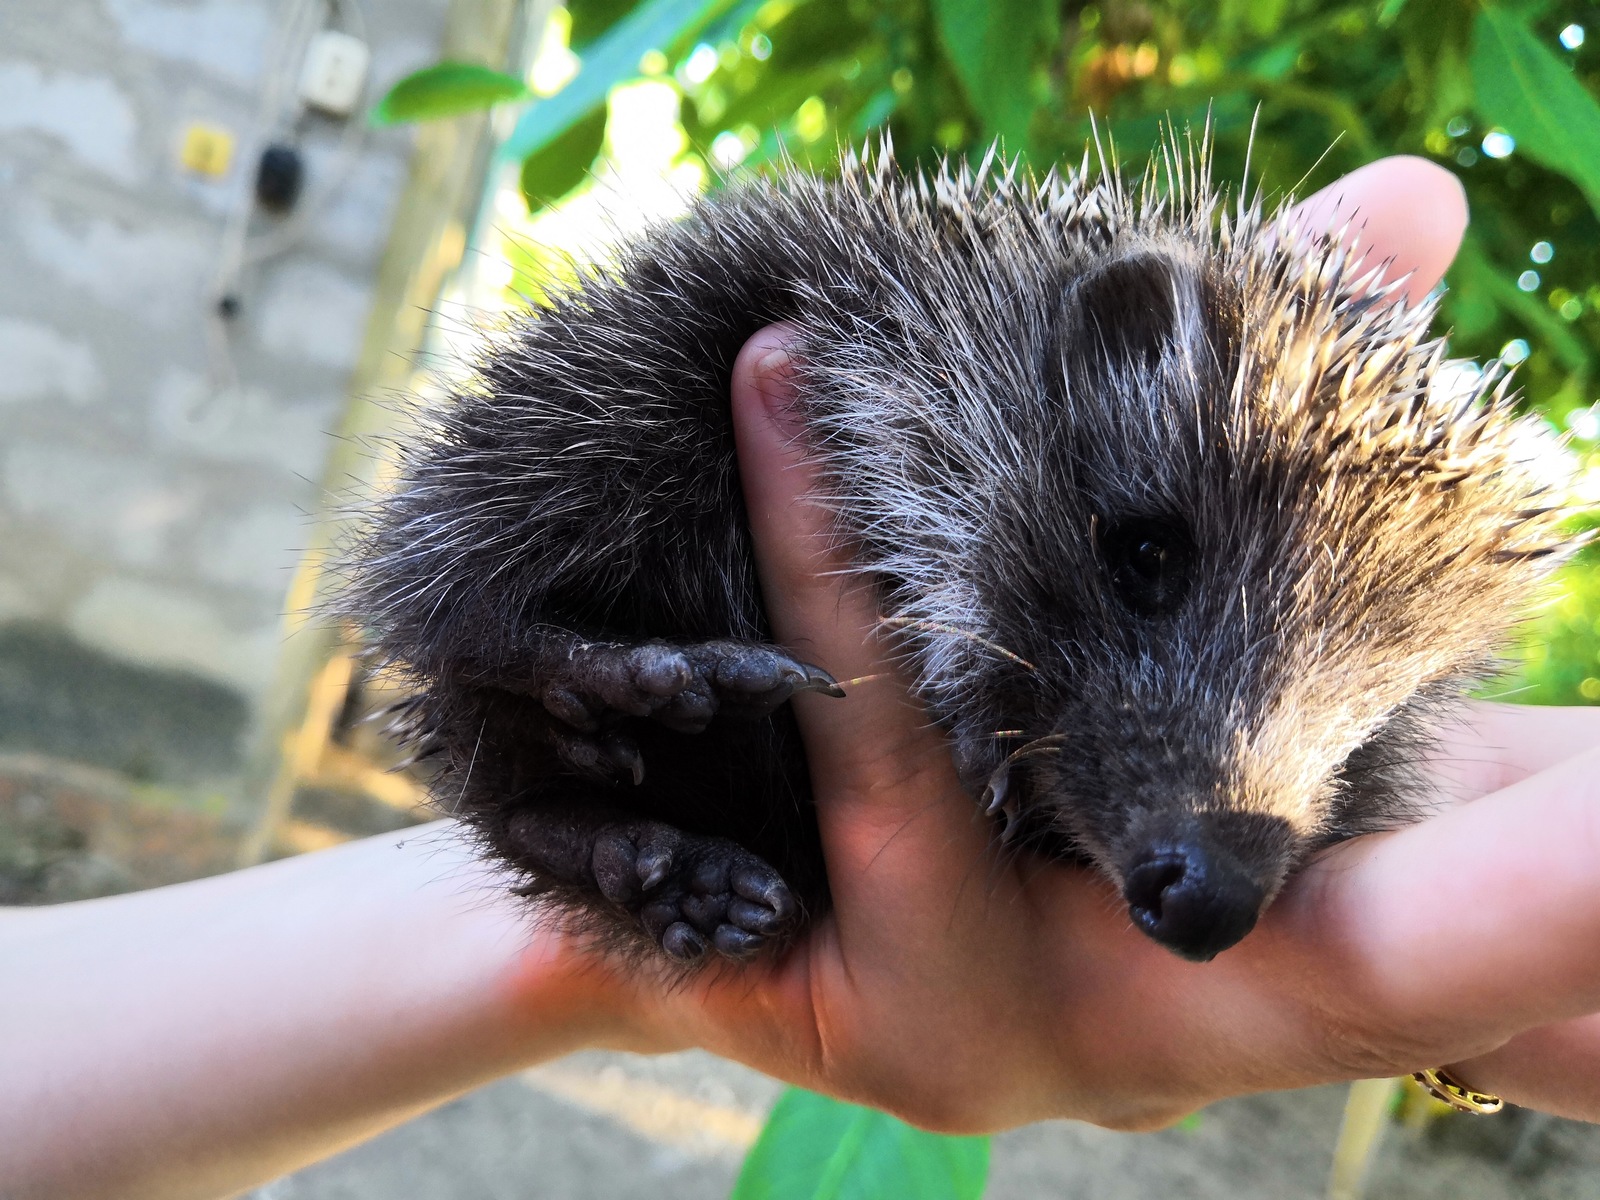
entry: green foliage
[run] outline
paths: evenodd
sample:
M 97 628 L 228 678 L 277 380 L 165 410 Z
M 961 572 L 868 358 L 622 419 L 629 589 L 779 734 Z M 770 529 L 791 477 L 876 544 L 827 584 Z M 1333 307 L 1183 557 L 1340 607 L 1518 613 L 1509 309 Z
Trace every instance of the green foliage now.
M 578 74 L 556 95 L 531 107 L 521 118 L 501 151 L 505 156 L 521 161 L 545 148 L 604 105 L 611 88 L 638 75 L 641 59 L 652 50 L 660 52 L 680 50 L 688 39 L 732 6 L 732 0 L 647 0 L 608 28 L 586 49 Z
M 607 108 L 601 105 L 523 159 L 519 175 L 521 190 L 531 209 L 537 209 L 558 200 L 583 181 L 602 148 L 607 122 Z
M 637 0 L 575 0 L 566 6 L 570 17 L 569 44 L 574 50 L 581 51 L 606 32 L 620 19 L 634 9 Z
M 589 37 L 580 74 L 566 90 L 526 112 L 509 151 L 526 157 L 601 109 L 610 88 L 637 75 L 647 49 L 661 52 L 654 70 L 683 94 L 682 123 L 694 150 L 715 168 L 764 169 L 786 155 L 801 166 L 827 171 L 843 146 L 887 126 L 902 162 L 930 164 L 945 155 L 982 153 L 997 136 L 1035 165 L 1081 159 L 1093 136 L 1090 113 L 1119 158 L 1138 166 L 1166 123 L 1214 124 L 1216 178 L 1239 182 L 1249 153 L 1254 179 L 1272 196 L 1309 191 L 1384 153 L 1420 154 L 1454 171 L 1468 192 L 1474 227 L 1451 276 L 1441 312 L 1457 353 L 1479 359 L 1527 355 L 1518 375 L 1527 404 L 1574 434 L 1571 451 L 1600 476 L 1600 412 L 1593 406 L 1600 365 L 1600 190 L 1600 33 L 1573 52 L 1556 39 L 1575 14 L 1540 0 L 1228 0 L 1206 5 L 1181 0 L 991 0 L 650 0 L 628 11 L 619 0 L 572 0 L 573 42 Z M 1529 655 L 1513 684 L 1522 698 L 1572 702 L 1600 698 L 1600 595 L 1581 564 L 1566 575 L 1564 598 L 1534 630 Z M 583 150 L 524 173 L 525 190 L 535 199 L 559 195 Z M 709 73 L 686 69 L 695 52 L 716 54 Z
M 1470 70 L 1477 88 L 1477 108 L 1484 118 L 1513 135 L 1520 149 L 1538 162 L 1566 176 L 1583 189 L 1592 206 L 1600 207 L 1600 106 L 1574 77 L 1572 71 L 1514 14 L 1492 6 L 1484 9 L 1476 19 Z
M 480 65 L 455 62 L 443 62 L 414 72 L 396 83 L 373 110 L 371 117 L 374 124 L 391 124 L 432 120 L 485 109 L 502 102 L 526 99 L 532 94 L 523 82 L 513 77 Z
M 1025 152 L 1036 103 L 1033 66 L 1052 31 L 1054 12 L 1035 0 L 933 0 L 933 11 L 940 35 L 940 44 L 956 71 L 971 108 L 1012 153 Z
M 924 1133 L 882 1113 L 792 1088 L 784 1092 L 744 1165 L 730 1200 L 888 1200 L 905 1196 L 924 1200 L 975 1200 L 983 1194 L 989 1165 L 988 1137 L 952 1137 Z

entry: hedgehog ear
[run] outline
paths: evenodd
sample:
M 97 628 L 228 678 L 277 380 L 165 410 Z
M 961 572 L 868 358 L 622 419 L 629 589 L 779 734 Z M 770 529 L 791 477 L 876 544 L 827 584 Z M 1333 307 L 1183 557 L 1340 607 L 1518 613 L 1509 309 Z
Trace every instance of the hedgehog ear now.
M 1065 349 L 1080 362 L 1135 367 L 1153 367 L 1178 334 L 1179 291 L 1184 282 L 1183 273 L 1171 256 L 1152 251 L 1139 251 L 1095 267 L 1069 284 L 1065 297 Z

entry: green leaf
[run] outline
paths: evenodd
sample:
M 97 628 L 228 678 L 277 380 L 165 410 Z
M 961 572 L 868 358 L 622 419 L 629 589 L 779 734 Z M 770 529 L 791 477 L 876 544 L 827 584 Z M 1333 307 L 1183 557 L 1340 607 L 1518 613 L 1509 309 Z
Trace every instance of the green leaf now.
M 605 33 L 628 13 L 634 6 L 634 0 L 569 0 L 565 5 L 571 21 L 568 37 L 570 48 L 579 52 Z
M 1394 24 L 1404 9 L 1407 0 L 1383 0 L 1377 18 L 1377 22 L 1380 27 L 1386 28 Z
M 585 179 L 603 145 L 608 113 L 607 108 L 601 107 L 524 160 L 520 172 L 520 187 L 531 211 L 536 210 L 559 200 Z
M 1450 119 L 1475 110 L 1475 97 L 1471 71 L 1468 62 L 1467 39 L 1447 36 L 1442 39 L 1432 63 L 1432 70 L 1421 93 L 1425 100 L 1425 123 L 1428 128 L 1438 129 L 1444 127 Z
M 441 62 L 413 73 L 398 81 L 372 110 L 371 119 L 374 124 L 386 125 L 443 118 L 486 109 L 503 102 L 526 99 L 532 94 L 523 82 L 511 76 L 477 64 L 454 62 Z
M 604 104 L 610 89 L 637 76 L 640 59 L 651 49 L 664 49 L 685 41 L 730 7 L 735 0 L 646 0 L 631 13 L 616 23 L 585 52 L 579 72 L 561 91 L 526 111 L 499 152 L 508 159 L 525 159 L 545 147 Z
M 1033 74 L 1048 31 L 1049 9 L 1038 0 L 934 0 L 933 6 L 942 43 L 975 113 L 982 119 L 989 134 L 1003 137 L 1009 152 L 1025 151 L 1036 104 L 1032 88 Z
M 1278 30 L 1286 13 L 1288 0 L 1255 0 L 1249 7 L 1247 23 L 1252 32 L 1261 37 L 1270 36 Z
M 979 1200 L 985 1187 L 989 1158 L 988 1137 L 950 1137 L 921 1132 L 883 1113 L 791 1088 L 781 1097 L 743 1167 L 730 1200 L 900 1200 L 903 1196 L 924 1200 Z
M 1531 32 L 1520 16 L 1491 5 L 1479 13 L 1475 23 L 1471 65 L 1480 116 L 1503 129 L 1516 140 L 1518 151 L 1571 179 L 1585 193 L 1591 205 L 1600 213 L 1600 105 L 1584 90 L 1569 68 Z

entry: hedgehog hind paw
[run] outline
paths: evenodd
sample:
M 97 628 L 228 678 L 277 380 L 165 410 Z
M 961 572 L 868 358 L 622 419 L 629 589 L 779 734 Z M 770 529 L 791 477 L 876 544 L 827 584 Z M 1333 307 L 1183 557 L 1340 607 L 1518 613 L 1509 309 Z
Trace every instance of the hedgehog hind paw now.
M 689 834 L 661 822 L 573 812 L 545 817 L 526 813 L 515 829 L 519 857 L 528 862 L 535 874 L 599 893 L 605 906 L 643 933 L 671 959 L 693 965 L 713 952 L 727 959 L 745 959 L 784 939 L 800 921 L 800 905 L 780 873 L 758 856 L 725 839 Z
M 638 855 L 636 873 L 644 883 L 645 901 L 637 909 L 640 923 L 667 955 L 681 962 L 694 962 L 712 951 L 729 959 L 746 959 L 784 938 L 799 920 L 799 904 L 781 875 L 759 857 L 726 840 L 676 833 L 676 843 L 668 851 L 646 840 Z

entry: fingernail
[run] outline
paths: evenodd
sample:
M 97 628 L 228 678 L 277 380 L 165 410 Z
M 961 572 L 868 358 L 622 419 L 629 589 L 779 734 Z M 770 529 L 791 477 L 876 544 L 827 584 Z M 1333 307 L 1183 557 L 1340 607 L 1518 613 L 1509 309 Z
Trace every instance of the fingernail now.
M 752 366 L 752 382 L 773 422 L 786 437 L 797 437 L 803 429 L 803 420 L 791 380 L 793 373 L 793 360 L 787 348 L 779 346 L 769 351 Z

